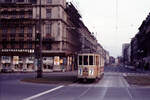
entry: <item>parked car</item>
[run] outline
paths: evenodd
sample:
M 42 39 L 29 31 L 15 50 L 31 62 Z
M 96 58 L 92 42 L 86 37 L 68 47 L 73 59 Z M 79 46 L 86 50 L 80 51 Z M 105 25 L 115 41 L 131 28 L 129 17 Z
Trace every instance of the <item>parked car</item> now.
M 0 72 L 5 73 L 14 72 L 14 70 L 10 68 L 4 68 L 0 70 L 2 71 Z

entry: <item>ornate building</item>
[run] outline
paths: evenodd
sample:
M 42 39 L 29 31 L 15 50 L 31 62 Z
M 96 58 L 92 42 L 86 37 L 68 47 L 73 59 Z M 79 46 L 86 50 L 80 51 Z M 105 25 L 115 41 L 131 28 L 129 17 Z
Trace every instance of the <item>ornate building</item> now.
M 35 57 L 37 49 L 36 46 L 38 39 L 39 27 L 41 28 L 42 42 L 42 48 L 43 64 L 42 71 L 50 71 L 73 70 L 77 68 L 75 65 L 76 59 L 76 55 L 81 49 L 85 45 L 92 50 L 96 50 L 97 42 L 96 38 L 91 34 L 81 20 L 81 17 L 77 10 L 72 3 L 66 3 L 66 0 L 41 0 L 41 6 L 40 4 L 40 0 L 0 0 L 0 57 L 0 69 L 6 69 L 16 71 L 33 71 L 37 70 L 37 61 Z M 84 37 L 85 42 L 83 46 L 82 44 L 81 37 Z M 41 17 L 41 24 L 39 24 L 39 19 Z M 41 8 L 41 15 L 40 14 L 40 6 Z

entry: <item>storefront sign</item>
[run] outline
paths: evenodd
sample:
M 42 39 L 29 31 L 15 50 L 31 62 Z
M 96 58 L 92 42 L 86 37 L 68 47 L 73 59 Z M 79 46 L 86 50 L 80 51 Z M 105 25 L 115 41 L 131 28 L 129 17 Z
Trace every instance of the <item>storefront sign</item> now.
M 3 49 L 0 51 L 5 52 L 23 52 L 30 53 L 34 53 L 34 50 L 32 49 Z

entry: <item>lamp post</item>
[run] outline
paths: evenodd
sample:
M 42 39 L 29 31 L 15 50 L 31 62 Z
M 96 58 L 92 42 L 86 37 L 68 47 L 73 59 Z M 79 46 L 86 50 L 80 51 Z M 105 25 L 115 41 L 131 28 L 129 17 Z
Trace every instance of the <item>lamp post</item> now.
M 42 56 L 42 39 L 41 26 L 42 22 L 41 17 L 41 0 L 40 0 L 39 4 L 40 2 L 39 7 L 39 17 L 38 26 L 38 30 L 36 34 L 37 36 L 36 37 L 37 41 L 36 48 L 37 54 L 36 52 L 37 62 L 37 78 L 41 78 L 42 76 L 42 67 L 43 63 Z

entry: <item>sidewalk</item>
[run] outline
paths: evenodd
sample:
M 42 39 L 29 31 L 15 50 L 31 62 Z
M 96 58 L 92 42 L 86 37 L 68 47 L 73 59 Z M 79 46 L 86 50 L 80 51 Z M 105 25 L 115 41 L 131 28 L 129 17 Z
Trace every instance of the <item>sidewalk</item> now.
M 69 72 L 59 72 L 47 73 L 43 73 L 43 77 L 41 78 L 34 78 L 32 77 L 31 79 L 31 77 L 20 80 L 23 82 L 37 83 L 48 84 L 59 84 L 63 85 L 61 84 L 66 85 L 71 84 L 75 82 L 76 82 L 77 78 L 77 71 L 73 71 Z
M 150 76 L 148 75 L 139 75 L 135 74 L 133 75 L 129 74 L 131 75 L 124 75 L 124 77 L 128 83 L 132 86 L 145 86 L 143 87 L 147 86 L 150 86 Z
M 137 69 L 131 72 L 127 72 L 123 74 L 124 77 L 128 83 L 132 86 L 142 86 L 143 87 L 150 86 L 150 71 L 140 70 L 142 69 Z M 129 68 L 128 66 L 127 68 Z

